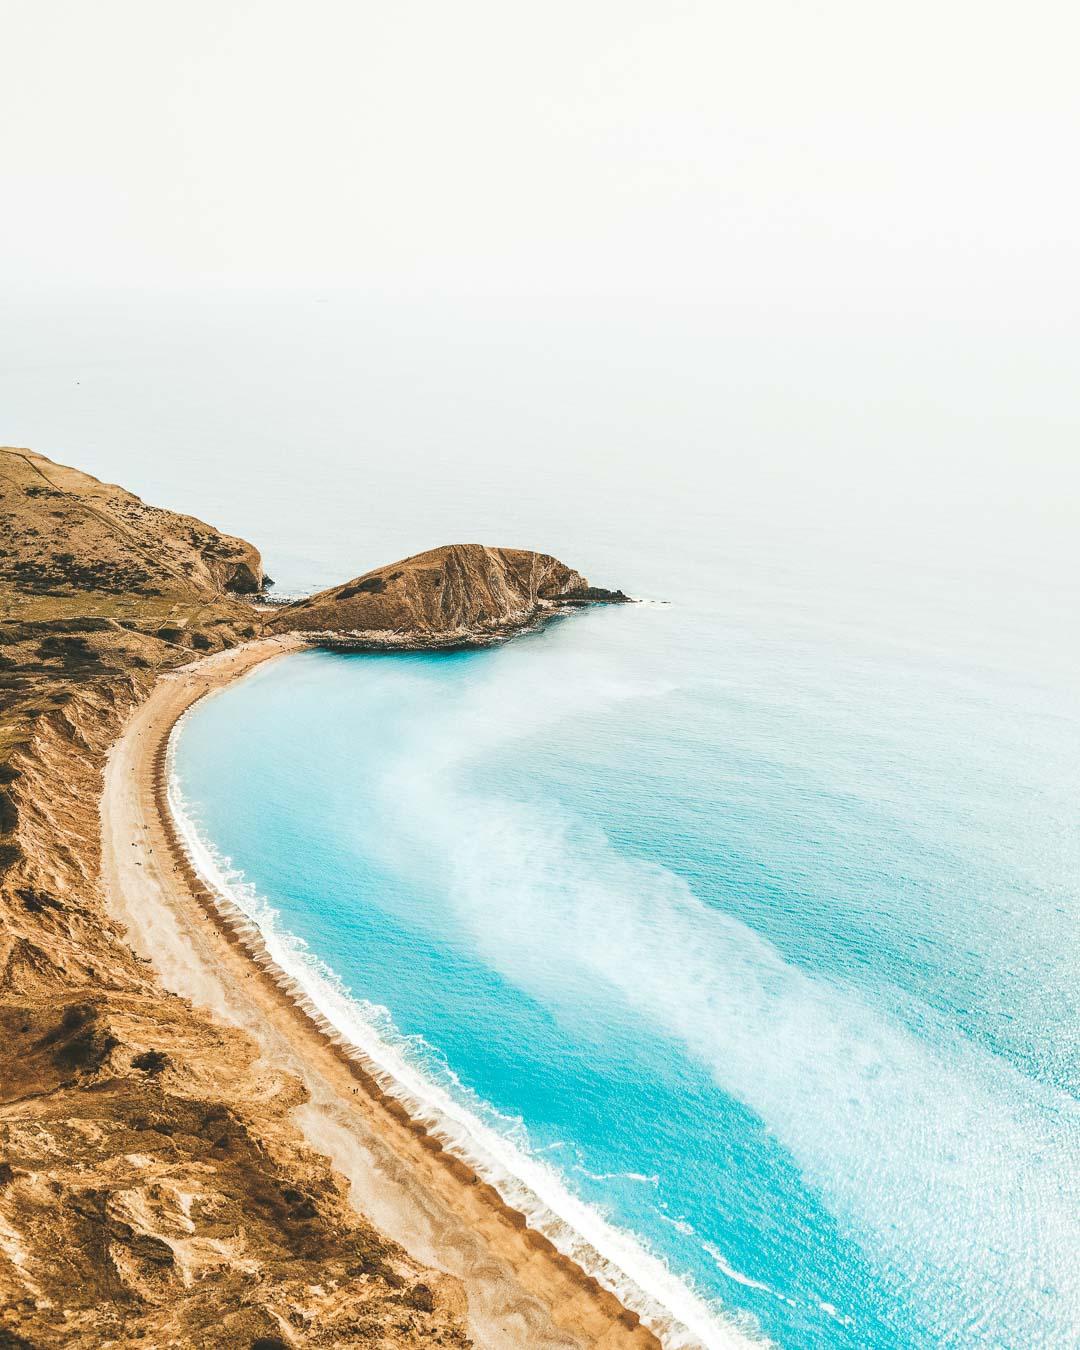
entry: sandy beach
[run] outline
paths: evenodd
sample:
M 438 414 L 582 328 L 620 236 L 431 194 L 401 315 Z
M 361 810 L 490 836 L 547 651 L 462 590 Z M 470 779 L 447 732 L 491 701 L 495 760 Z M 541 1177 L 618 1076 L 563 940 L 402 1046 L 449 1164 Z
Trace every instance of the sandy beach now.
M 250 1034 L 264 1060 L 299 1077 L 310 1098 L 293 1115 L 304 1136 L 350 1182 L 353 1205 L 417 1259 L 460 1279 L 467 1293 L 471 1334 L 479 1347 L 598 1347 L 643 1350 L 660 1344 L 617 1299 L 537 1233 L 464 1163 L 452 1156 L 295 1002 L 288 977 L 271 963 L 250 923 L 242 923 L 205 888 L 179 845 L 166 800 L 165 759 L 169 736 L 178 719 L 196 702 L 263 662 L 305 645 L 300 638 L 285 636 L 252 642 L 162 676 L 147 700 L 134 712 L 109 756 L 102 802 L 102 873 L 110 912 L 126 926 L 133 948 L 153 965 L 164 986 Z

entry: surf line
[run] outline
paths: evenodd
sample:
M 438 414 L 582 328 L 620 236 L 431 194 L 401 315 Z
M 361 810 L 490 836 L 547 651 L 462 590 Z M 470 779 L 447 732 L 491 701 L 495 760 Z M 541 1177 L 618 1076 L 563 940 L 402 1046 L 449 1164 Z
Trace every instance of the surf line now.
M 315 1030 L 362 1088 L 459 1181 L 471 1188 L 530 1243 L 600 1302 L 607 1315 L 671 1350 L 743 1350 L 763 1342 L 727 1321 L 631 1235 L 616 1229 L 565 1187 L 554 1172 L 487 1127 L 404 1058 L 362 1016 L 353 998 L 332 983 L 332 971 L 320 970 L 308 952 L 288 949 L 303 944 L 274 925 L 272 909 L 257 917 L 240 902 L 220 863 L 187 812 L 176 771 L 176 746 L 185 721 L 198 702 L 223 690 L 204 689 L 163 731 L 153 753 L 155 800 L 173 860 L 191 895 L 224 938 L 244 951 L 290 1013 Z

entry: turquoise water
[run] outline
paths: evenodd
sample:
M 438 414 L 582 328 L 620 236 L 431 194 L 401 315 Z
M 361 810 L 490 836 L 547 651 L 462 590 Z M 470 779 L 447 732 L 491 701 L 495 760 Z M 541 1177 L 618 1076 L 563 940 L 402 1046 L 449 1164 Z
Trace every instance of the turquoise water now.
M 1069 592 L 987 609 L 953 584 L 896 591 L 894 573 L 844 575 L 830 608 L 826 587 L 765 567 L 738 593 L 690 579 L 672 603 L 589 611 L 494 651 L 434 656 L 294 655 L 262 669 L 193 711 L 179 735 L 174 766 L 185 810 L 240 901 L 281 937 L 283 958 L 311 982 L 328 981 L 337 1018 L 361 1022 L 461 1110 L 477 1138 L 506 1140 L 492 1171 L 523 1174 L 540 1196 L 538 1223 L 559 1212 L 635 1279 L 658 1326 L 662 1303 L 709 1345 L 768 1339 L 786 1347 L 1068 1347 L 1080 1341 L 1080 1117 L 1077 1110 L 1077 805 L 1080 707 L 1049 613 Z
M 178 739 L 177 770 L 188 809 L 238 897 L 270 931 L 280 955 L 369 1049 L 376 1033 L 397 1071 L 522 1203 L 570 1245 L 579 1230 L 664 1303 L 719 1345 L 745 1335 L 792 1346 L 1070 1348 L 1080 1344 L 1078 1048 L 1080 965 L 1080 517 L 1074 317 L 1054 276 L 1052 319 L 1004 292 L 995 273 L 974 310 L 939 288 L 904 309 L 792 291 L 742 304 L 352 294 L 38 296 L 10 303 L 0 339 L 3 435 L 256 541 L 284 592 L 311 590 L 439 543 L 477 541 L 549 550 L 600 583 L 671 603 L 586 613 L 500 650 L 438 659 L 296 656 L 265 668 L 195 711 Z

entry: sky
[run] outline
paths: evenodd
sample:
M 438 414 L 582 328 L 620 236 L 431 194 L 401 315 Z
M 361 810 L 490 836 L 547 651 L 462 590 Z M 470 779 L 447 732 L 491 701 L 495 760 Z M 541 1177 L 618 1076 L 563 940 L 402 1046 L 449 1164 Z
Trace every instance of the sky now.
M 552 550 L 597 582 L 684 604 L 687 573 L 723 615 L 764 590 L 827 626 L 848 598 L 881 583 L 898 616 L 947 615 L 958 633 L 1008 631 L 1038 677 L 1076 671 L 1080 520 L 1080 9 L 1075 0 L 156 0 L 0 0 L 0 444 L 25 445 L 256 541 L 283 591 L 310 589 L 452 539 Z
M 534 463 L 588 491 L 599 517 L 614 473 L 647 501 L 667 492 L 675 519 L 694 501 L 749 518 L 787 494 L 790 518 L 865 522 L 865 535 L 980 537 L 1015 561 L 1048 550 L 1074 575 L 1080 514 L 1080 173 L 1079 10 L 1065 0 L 909 0 L 901 6 L 854 0 L 549 0 L 532 6 L 499 0 L 0 0 L 0 441 L 25 444 L 161 499 L 221 513 L 247 501 L 251 463 L 276 466 L 290 512 L 302 495 L 289 474 L 356 463 L 358 494 L 374 457 L 400 466 L 400 495 L 421 477 L 451 485 L 464 470 L 491 490 L 493 522 L 520 497 L 520 466 Z M 278 524 L 242 518 L 235 525 L 272 537 Z M 312 535 L 324 508 L 311 492 Z
M 350 288 L 399 294 L 633 296 L 791 308 L 977 315 L 1055 323 L 1079 297 L 1080 193 L 1074 160 L 1080 134 L 1080 95 L 1075 75 L 1080 19 L 1066 0 L 911 0 L 903 5 L 803 0 L 550 0 L 532 6 L 497 0 L 184 0 L 0 0 L 4 76 L 0 84 L 0 284 L 21 286 Z

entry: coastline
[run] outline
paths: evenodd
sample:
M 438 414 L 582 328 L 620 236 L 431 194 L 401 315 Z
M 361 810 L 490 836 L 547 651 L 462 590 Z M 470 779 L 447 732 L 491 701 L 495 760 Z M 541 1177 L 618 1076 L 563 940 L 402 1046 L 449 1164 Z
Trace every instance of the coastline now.
M 166 673 L 129 719 L 110 753 L 102 797 L 102 871 L 110 913 L 124 925 L 137 952 L 152 963 L 165 987 L 201 1005 L 252 1035 L 264 1059 L 297 1075 L 309 1096 L 293 1117 L 309 1145 L 326 1155 L 351 1184 L 353 1204 L 415 1257 L 458 1278 L 468 1294 L 470 1331 L 479 1347 L 528 1346 L 650 1350 L 661 1343 L 616 1297 L 535 1229 L 465 1162 L 456 1157 L 378 1083 L 376 1066 L 366 1065 L 272 959 L 255 924 L 200 879 L 183 846 L 168 802 L 167 749 L 174 726 L 193 705 L 264 661 L 310 645 L 298 636 L 262 639 Z

